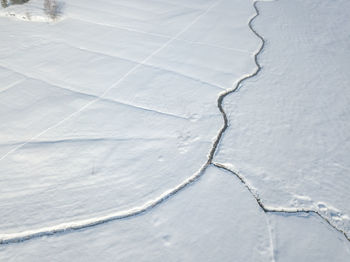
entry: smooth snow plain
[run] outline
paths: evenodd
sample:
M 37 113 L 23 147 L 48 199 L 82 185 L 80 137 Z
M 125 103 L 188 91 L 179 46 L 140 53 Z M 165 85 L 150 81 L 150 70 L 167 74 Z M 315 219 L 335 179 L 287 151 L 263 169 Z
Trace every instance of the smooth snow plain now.
M 0 210 L 0 239 L 29 235 L 33 232 L 47 232 L 51 229 L 97 220 L 115 214 L 128 214 L 149 205 L 198 173 L 208 160 L 208 154 L 223 122 L 216 101 L 220 93 L 233 88 L 240 79 L 256 71 L 254 56 L 262 44 L 247 24 L 256 14 L 252 1 L 204 0 L 171 2 L 158 0 L 90 1 L 73 0 L 65 3 L 62 16 L 56 22 L 48 22 L 40 7 L 40 1 L 34 0 L 25 5 L 10 7 L 16 16 L 8 15 L 9 10 L 1 10 L 0 75 Z M 282 0 L 258 4 L 261 13 L 254 22 L 254 27 L 267 41 L 259 60 L 263 67 L 259 76 L 245 82 L 238 91 L 225 98 L 224 108 L 231 122 L 214 159 L 246 176 L 266 205 L 281 207 L 293 206 L 318 208 L 338 227 L 348 232 L 349 197 L 346 193 L 348 177 L 346 173 L 348 147 L 346 141 L 348 115 L 346 84 L 350 82 L 345 70 L 349 63 L 347 51 L 346 16 L 349 5 L 344 1 L 307 2 Z M 318 216 L 302 214 L 289 215 L 264 213 L 248 190 L 232 173 L 209 166 L 202 177 L 156 207 L 136 216 L 80 230 L 35 238 L 24 242 L 0 245 L 0 261 L 35 261 L 39 260 L 76 261 L 312 261 L 349 261 L 350 244 L 342 235 Z M 308 145 L 305 141 L 313 141 L 318 126 L 326 130 L 320 145 L 338 143 L 343 147 L 328 151 Z M 297 161 L 313 154 L 322 165 L 303 166 Z M 339 124 L 335 129 L 345 135 L 334 137 L 327 136 L 331 120 Z M 290 128 L 281 135 L 279 121 L 282 117 Z M 20 15 L 32 11 L 40 18 L 29 20 Z M 300 151 L 292 151 L 295 144 L 306 146 Z M 328 165 L 337 165 L 343 173 L 331 168 L 327 170 Z M 271 144 L 282 148 L 271 152 Z M 315 107 L 314 115 L 304 114 Z M 259 143 L 270 141 L 274 141 L 264 147 Z M 304 173 L 297 176 L 296 166 Z M 275 116 L 286 111 L 287 116 Z M 282 101 L 266 101 L 274 98 Z M 327 155 L 328 162 L 321 158 Z M 331 176 L 323 175 L 332 171 Z M 307 122 L 308 128 L 301 126 Z

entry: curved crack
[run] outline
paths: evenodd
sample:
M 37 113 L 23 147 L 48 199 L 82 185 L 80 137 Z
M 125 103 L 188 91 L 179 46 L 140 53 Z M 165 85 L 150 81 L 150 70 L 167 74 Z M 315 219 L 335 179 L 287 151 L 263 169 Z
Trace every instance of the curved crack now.
M 260 15 L 259 9 L 257 7 L 257 3 L 261 1 L 254 1 L 253 6 L 256 12 L 256 13 L 250 20 L 248 24 L 249 27 L 252 31 L 261 41 L 261 45 L 259 49 L 254 56 L 254 60 L 257 67 L 256 71 L 255 72 L 240 79 L 237 83 L 234 88 L 228 90 L 220 94 L 217 101 L 217 105 L 222 115 L 224 121 L 224 125 L 223 126 L 219 132 L 213 144 L 213 146 L 209 154 L 208 161 L 210 163 L 212 163 L 213 158 L 217 150 L 217 148 L 220 142 L 223 135 L 229 126 L 229 124 L 228 119 L 226 113 L 223 108 L 223 101 L 226 96 L 232 93 L 237 92 L 240 88 L 242 83 L 248 79 L 252 78 L 258 75 L 261 70 L 261 67 L 258 61 L 258 57 L 265 45 L 265 41 L 263 37 L 253 28 L 252 24 L 256 18 L 256 17 Z
M 212 164 L 216 167 L 227 171 L 236 176 L 252 195 L 261 209 L 266 213 L 274 213 L 295 214 L 302 213 L 311 214 L 311 213 L 316 215 L 323 219 L 328 224 L 333 228 L 340 233 L 344 235 L 345 238 L 349 241 L 350 241 L 350 236 L 343 230 L 339 228 L 335 225 L 326 217 L 321 214 L 318 210 L 303 208 L 282 208 L 272 207 L 265 205 L 255 190 L 249 184 L 245 179 L 245 178 L 238 173 L 232 170 L 224 165 L 219 163 L 213 162 Z
M 52 226 L 31 230 L 24 231 L 19 233 L 14 233 L 4 234 L 0 235 L 0 244 L 7 244 L 23 242 L 29 240 L 41 237 L 46 236 L 54 235 L 60 233 L 65 233 L 74 231 L 99 225 L 107 223 L 115 220 L 119 220 L 137 216 L 150 210 L 159 205 L 198 179 L 203 174 L 205 170 L 208 166 L 207 162 L 199 171 L 190 177 L 186 179 L 183 183 L 165 192 L 157 198 L 150 201 L 141 206 L 132 208 L 128 210 L 117 212 L 103 216 L 82 220 L 64 223 L 58 225 Z
M 217 167 L 225 170 L 230 172 L 238 178 L 245 186 L 255 199 L 262 210 L 266 213 L 285 213 L 292 214 L 305 213 L 309 214 L 311 213 L 315 214 L 324 220 L 328 224 L 333 228 L 344 236 L 350 242 L 350 236 L 343 230 L 339 228 L 335 225 L 326 217 L 321 214 L 318 210 L 299 208 L 281 208 L 269 207 L 264 204 L 258 195 L 253 189 L 246 181 L 244 177 L 235 172 L 230 169 L 219 163 L 216 163 L 211 160 L 211 164 Z M 255 55 L 254 59 L 256 64 L 258 68 L 254 73 L 241 79 L 237 84 L 235 88 L 220 95 L 218 102 L 218 107 L 224 119 L 224 126 L 219 133 L 210 154 L 212 160 L 222 136 L 226 130 L 229 126 L 228 119 L 226 113 L 223 108 L 223 100 L 226 96 L 230 94 L 238 91 L 241 86 L 242 82 L 259 74 L 262 68 L 258 61 L 258 57 L 265 45 L 265 39 L 253 28 L 252 24 L 256 17 L 260 15 L 259 9 L 257 7 L 257 3 L 261 1 L 255 1 L 253 5 L 255 9 L 257 14 L 252 18 L 248 24 L 250 28 L 254 33 L 262 42 L 261 46 L 259 50 Z
M 256 6 L 257 1 L 253 4 L 256 14 L 251 19 L 248 24 L 250 28 L 262 42 L 260 47 L 254 57 L 255 62 L 257 65 L 257 70 L 253 73 L 239 80 L 234 88 L 226 91 L 220 94 L 217 101 L 217 105 L 221 113 L 224 120 L 224 125 L 219 131 L 214 141 L 206 162 L 197 173 L 194 174 L 177 186 L 165 192 L 157 198 L 147 202 L 144 205 L 127 210 L 113 213 L 103 216 L 82 220 L 64 223 L 57 225 L 16 233 L 0 234 L 0 244 L 8 244 L 21 242 L 45 236 L 47 236 L 74 231 L 95 226 L 117 220 L 125 219 L 139 215 L 148 211 L 159 205 L 180 191 L 199 179 L 204 173 L 208 166 L 212 164 L 214 156 L 223 134 L 228 127 L 228 119 L 222 105 L 223 99 L 228 95 L 238 90 L 242 82 L 257 75 L 260 72 L 261 68 L 257 61 L 257 57 L 264 47 L 264 39 L 252 28 L 252 23 L 256 17 L 260 14 Z M 201 16 L 205 14 L 216 5 L 220 2 L 218 2 L 209 8 Z
M 127 210 L 116 212 L 102 216 L 63 223 L 56 225 L 30 230 L 23 231 L 18 233 L 14 233 L 0 234 L 0 245 L 4 244 L 8 244 L 21 242 L 45 236 L 49 236 L 55 234 L 73 231 L 95 226 L 116 220 L 124 219 L 142 214 L 152 209 L 194 182 L 200 177 L 201 177 L 206 169 L 210 164 L 214 154 L 210 154 L 206 163 L 201 167 L 199 171 L 175 187 L 168 190 L 156 198 L 140 206 L 132 208 Z M 26 142 L 16 147 L 8 152 L 0 158 L 0 161 L 8 155 L 24 145 L 27 144 L 44 133 L 71 118 L 92 104 L 104 97 L 105 94 L 111 89 L 116 86 L 140 66 L 169 45 L 172 41 L 176 40 L 179 36 L 185 32 L 203 16 L 220 3 L 222 1 L 217 1 L 207 8 L 206 11 L 197 16 L 193 21 L 180 31 L 177 35 L 170 39 L 158 49 L 152 53 L 140 63 L 135 66 L 113 85 L 106 90 L 102 95 L 88 103 L 78 110 L 49 128 L 43 131 Z M 216 147 L 217 143 L 214 144 Z
M 8 244 L 21 242 L 44 236 L 47 236 L 74 231 L 95 226 L 117 220 L 124 219 L 140 215 L 150 210 L 159 205 L 196 181 L 202 176 L 207 168 L 212 165 L 225 170 L 235 175 L 254 197 L 258 204 L 265 213 L 287 213 L 291 214 L 304 213 L 313 213 L 317 215 L 327 222 L 332 227 L 344 235 L 347 240 L 350 241 L 349 237 L 345 232 L 334 225 L 325 217 L 317 211 L 305 209 L 284 209 L 269 207 L 265 206 L 256 193 L 243 177 L 221 164 L 212 162 L 222 137 L 229 125 L 227 116 L 222 104 L 225 97 L 230 94 L 238 91 L 244 81 L 254 77 L 261 71 L 261 67 L 258 61 L 258 57 L 265 45 L 265 41 L 263 37 L 259 35 L 252 25 L 252 24 L 256 17 L 260 15 L 257 5 L 259 1 L 255 1 L 253 4 L 256 13 L 250 20 L 248 24 L 249 27 L 252 31 L 261 41 L 261 45 L 254 57 L 257 68 L 255 72 L 239 80 L 233 89 L 230 89 L 220 94 L 217 101 L 217 105 L 222 115 L 224 121 L 224 125 L 219 131 L 213 143 L 213 145 L 209 153 L 207 162 L 201 167 L 199 171 L 187 179 L 177 186 L 165 192 L 157 198 L 150 201 L 141 206 L 99 217 L 64 223 L 54 226 L 25 231 L 18 233 L 0 234 L 0 244 Z M 217 4 L 217 3 L 208 8 L 201 16 L 205 14 Z

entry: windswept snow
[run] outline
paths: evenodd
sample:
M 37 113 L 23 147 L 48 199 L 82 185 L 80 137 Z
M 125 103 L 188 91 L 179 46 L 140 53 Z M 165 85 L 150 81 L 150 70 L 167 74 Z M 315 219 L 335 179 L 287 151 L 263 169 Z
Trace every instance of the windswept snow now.
M 348 241 L 344 241 L 344 239 L 337 231 L 332 228 L 321 218 L 315 215 L 310 215 L 306 216 L 302 214 L 296 216 L 294 215 L 279 215 L 269 214 L 270 225 L 273 229 L 273 240 L 275 253 L 275 260 L 282 262 L 295 262 L 326 261 L 333 262 L 331 261 L 344 262 L 349 261 L 350 253 L 350 245 Z
M 43 1 L 33 0 L 26 4 L 13 6 L 0 10 L 1 41 L 0 53 L 0 260 L 15 261 L 57 260 L 67 261 L 348 261 L 350 254 L 350 241 L 339 232 L 350 234 L 349 162 L 349 93 L 346 88 L 350 82 L 347 72 L 350 60 L 347 16 L 350 6 L 345 0 L 323 1 L 281 0 L 269 3 L 235 0 L 196 0 L 192 1 L 142 0 L 60 1 L 65 12 L 55 21 L 48 20 L 42 8 Z M 37 19 L 23 19 L 26 13 L 37 14 Z
M 104 16 L 115 5 L 114 1 L 100 1 L 95 11 L 95 2 L 72 1 L 66 5 L 66 19 L 55 24 L 18 22 L 3 18 L 5 40 L 0 43 L 2 51 L 1 68 L 3 73 L 18 83 L 4 90 L 0 96 L 2 151 L 0 170 L 2 175 L 0 229 L 2 234 L 15 233 L 108 215 L 115 212 L 125 211 L 152 201 L 170 189 L 182 184 L 205 165 L 213 140 L 223 122 L 216 104 L 218 94 L 255 68 L 253 51 L 259 43 L 246 24 L 255 11 L 250 2 L 238 3 L 236 11 L 226 12 L 232 1 L 210 1 L 188 7 L 153 1 L 154 10 L 141 4 L 137 7 L 124 7 L 123 15 Z M 225 29 L 227 36 L 239 31 L 236 39 L 254 40 L 248 46 L 243 40 L 236 42 L 233 36 L 213 43 L 208 34 L 216 34 L 216 26 Z M 149 18 L 156 17 L 155 13 L 169 16 L 165 21 L 169 27 L 167 36 L 154 36 L 154 33 L 165 34 L 160 23 Z M 124 25 L 119 19 L 136 22 L 130 24 L 135 30 L 123 29 Z M 213 22 L 208 27 L 208 18 Z M 89 9 L 87 13 L 77 11 Z
M 143 215 L 124 220 L 107 223 L 96 228 L 92 228 L 67 234 L 59 234 L 54 237 L 46 237 L 12 245 L 0 247 L 0 260 L 10 261 L 19 258 L 25 261 L 42 260 L 49 257 L 53 257 L 58 261 L 71 261 L 72 257 L 77 261 L 195 261 L 271 261 L 272 253 L 269 235 L 264 213 L 260 210 L 255 201 L 240 183 L 227 174 L 214 168 L 209 168 L 203 178 L 194 185 L 187 188 L 163 205 Z

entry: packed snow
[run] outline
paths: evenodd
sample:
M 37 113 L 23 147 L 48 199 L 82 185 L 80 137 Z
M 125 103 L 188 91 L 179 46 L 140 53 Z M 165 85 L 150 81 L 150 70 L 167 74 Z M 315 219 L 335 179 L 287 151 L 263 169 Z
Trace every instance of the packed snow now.
M 179 0 L 175 2 L 167 0 L 82 0 L 58 1 L 61 13 L 53 20 L 44 12 L 42 0 L 32 0 L 27 3 L 0 9 L 0 255 L 0 261 L 284 261 L 348 261 L 350 256 L 350 219 L 349 174 L 350 94 L 346 88 L 350 83 L 348 73 L 350 57 L 349 22 L 347 18 L 350 6 L 346 0 L 305 1 L 295 0 L 263 1 L 256 4 L 250 0 Z M 222 103 L 230 124 L 219 142 L 217 135 L 223 126 L 223 116 L 218 107 L 217 98 L 227 93 Z M 277 210 L 304 209 L 314 212 L 265 212 L 258 201 Z M 257 58 L 262 68 L 256 77 L 256 56 L 262 45 L 257 33 L 265 39 L 265 46 Z M 215 140 L 219 143 L 213 161 L 228 169 L 219 169 L 210 163 L 211 149 L 216 149 Z M 236 86 L 243 77 L 247 78 L 236 91 Z

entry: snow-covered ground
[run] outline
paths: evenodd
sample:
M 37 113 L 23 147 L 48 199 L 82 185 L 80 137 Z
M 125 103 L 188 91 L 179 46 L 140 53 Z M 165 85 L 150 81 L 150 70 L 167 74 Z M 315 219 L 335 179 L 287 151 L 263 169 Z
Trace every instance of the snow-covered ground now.
M 348 13 L 350 6 L 347 0 L 323 1 L 282 0 L 258 3 L 259 17 L 251 0 L 179 0 L 175 2 L 167 0 L 80 0 L 62 1 L 62 14 L 54 21 L 49 20 L 42 9 L 43 1 L 33 0 L 23 5 L 14 5 L 0 11 L 0 261 L 265 261 L 348 261 L 350 256 L 350 242 L 343 233 L 350 234 L 349 160 L 350 108 L 349 77 L 350 49 Z M 217 103 L 218 96 L 224 97 L 223 106 L 230 123 L 222 138 L 218 137 L 224 121 Z M 265 39 L 264 49 L 257 58 L 263 69 L 255 76 L 257 68 L 255 57 L 262 45 L 257 33 Z M 264 212 L 257 199 L 267 208 L 295 213 Z M 239 89 L 231 93 L 239 81 L 246 78 Z M 212 156 L 214 162 L 232 172 L 211 165 Z M 248 25 L 251 20 L 255 33 Z
M 259 58 L 262 70 L 258 76 L 243 83 L 240 90 L 226 98 L 224 108 L 228 112 L 231 126 L 223 139 L 214 161 L 230 166 L 249 180 L 267 206 L 290 208 L 304 208 L 318 211 L 350 236 L 350 74 L 350 21 L 348 17 L 350 1 L 324 1 L 280 0 L 259 5 L 261 14 L 256 20 L 255 28 L 266 40 L 267 44 Z

